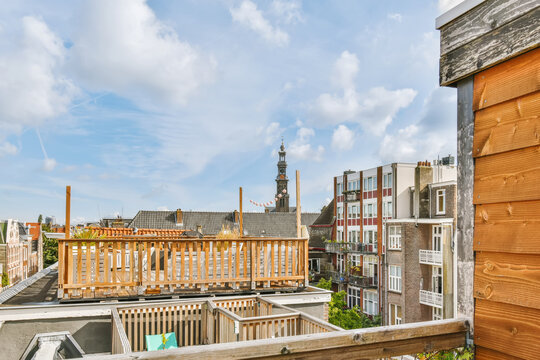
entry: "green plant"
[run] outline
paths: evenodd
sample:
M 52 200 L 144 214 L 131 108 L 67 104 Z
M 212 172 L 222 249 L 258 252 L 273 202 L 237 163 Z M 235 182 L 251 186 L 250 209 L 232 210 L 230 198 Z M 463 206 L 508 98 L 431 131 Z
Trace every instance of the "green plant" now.
M 419 360 L 469 360 L 474 359 L 474 349 L 466 347 L 464 348 L 460 348 L 448 350 L 432 352 L 430 353 L 422 353 L 417 355 L 416 358 Z
M 372 319 L 363 313 L 357 305 L 351 309 L 347 308 L 345 300 L 346 293 L 343 291 L 332 294 L 332 298 L 329 305 L 329 322 L 344 329 L 354 329 L 380 326 L 381 322 L 381 316 L 376 316 Z
M 5 272 L 3 272 L 1 276 L 1 281 L 2 287 L 10 286 L 9 285 L 9 278 L 7 273 Z
M 325 278 L 321 278 L 317 284 L 315 286 L 322 289 L 331 290 L 332 283 L 331 279 L 326 280 Z
M 47 267 L 53 264 L 58 261 L 58 243 L 57 239 L 52 238 L 50 239 L 44 235 L 43 238 L 43 256 L 44 266 Z

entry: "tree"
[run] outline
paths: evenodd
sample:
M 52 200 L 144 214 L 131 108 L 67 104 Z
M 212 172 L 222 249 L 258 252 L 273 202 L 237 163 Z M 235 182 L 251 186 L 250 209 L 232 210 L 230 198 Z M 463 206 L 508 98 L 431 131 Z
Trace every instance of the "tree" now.
M 40 224 L 42 223 L 43 217 L 41 213 L 38 218 L 37 222 Z
M 58 261 L 58 243 L 57 239 L 51 238 L 50 239 L 44 235 L 43 236 L 43 256 L 44 266 L 47 267 L 53 264 Z
M 9 285 L 9 278 L 7 273 L 5 272 L 4 271 L 1 275 L 1 283 L 2 287 L 5 287 Z
M 329 305 L 329 322 L 344 329 L 354 329 L 379 326 L 381 322 L 380 316 L 376 316 L 372 319 L 365 315 L 358 306 L 353 307 L 352 309 L 348 308 L 345 299 L 346 293 L 343 291 L 332 293 Z M 322 278 L 316 286 L 324 289 L 331 290 L 331 279 L 327 280 Z

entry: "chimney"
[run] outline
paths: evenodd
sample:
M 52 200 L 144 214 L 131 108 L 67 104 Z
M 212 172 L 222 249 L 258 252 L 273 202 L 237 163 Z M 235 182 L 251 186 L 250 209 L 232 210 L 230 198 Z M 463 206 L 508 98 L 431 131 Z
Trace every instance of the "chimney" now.
M 202 234 L 202 225 L 197 225 L 197 227 L 196 228 L 198 233 Z
M 182 226 L 183 224 L 183 214 L 181 209 L 177 209 L 176 212 L 176 225 L 178 226 Z
M 267 207 L 265 207 L 265 213 L 267 213 L 267 215 L 270 211 L 271 210 Z
M 416 218 L 429 218 L 429 189 L 428 185 L 433 181 L 433 169 L 428 161 L 418 162 L 417 166 L 415 169 L 415 177 L 414 200 L 415 198 L 414 207 L 414 213 Z
M 239 212 L 236 210 L 234 210 L 233 215 L 234 223 L 237 224 L 239 223 Z

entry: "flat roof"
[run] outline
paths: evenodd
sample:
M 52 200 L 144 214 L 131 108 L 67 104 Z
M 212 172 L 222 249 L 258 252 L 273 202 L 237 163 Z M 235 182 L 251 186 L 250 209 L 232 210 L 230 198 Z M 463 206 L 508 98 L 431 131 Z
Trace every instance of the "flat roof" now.
M 435 25 L 436 29 L 439 29 L 450 22 L 474 8 L 482 3 L 487 0 L 465 0 L 436 18 Z

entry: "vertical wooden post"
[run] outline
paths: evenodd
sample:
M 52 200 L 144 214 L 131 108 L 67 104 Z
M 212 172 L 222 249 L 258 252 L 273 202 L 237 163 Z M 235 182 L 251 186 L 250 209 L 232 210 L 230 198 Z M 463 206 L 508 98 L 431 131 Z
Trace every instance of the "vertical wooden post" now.
M 63 248 L 64 264 L 63 270 L 64 272 L 64 284 L 68 283 L 69 280 L 72 275 L 72 253 L 69 249 L 70 249 L 70 244 L 66 241 L 64 246 L 68 247 L 67 253 Z M 66 200 L 65 223 L 65 238 L 66 240 L 70 238 L 70 214 L 71 192 L 71 186 L 67 185 L 66 188 Z
M 239 223 L 240 237 L 244 236 L 243 235 L 243 202 L 242 195 L 243 197 L 242 191 L 242 187 L 239 187 Z
M 300 174 L 299 170 L 296 170 L 296 220 L 297 234 L 297 238 L 301 238 L 301 214 L 300 193 Z

